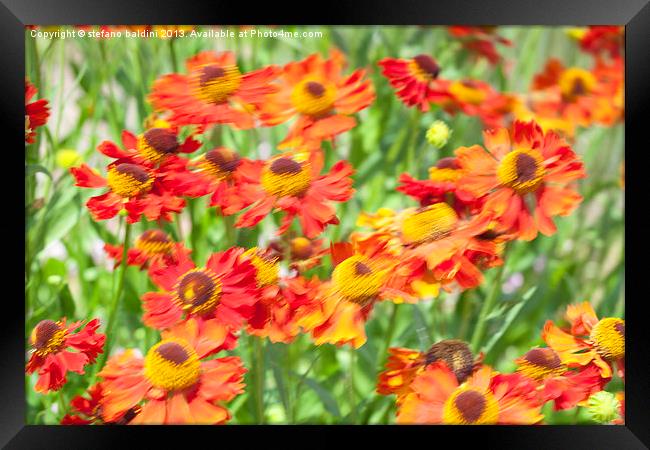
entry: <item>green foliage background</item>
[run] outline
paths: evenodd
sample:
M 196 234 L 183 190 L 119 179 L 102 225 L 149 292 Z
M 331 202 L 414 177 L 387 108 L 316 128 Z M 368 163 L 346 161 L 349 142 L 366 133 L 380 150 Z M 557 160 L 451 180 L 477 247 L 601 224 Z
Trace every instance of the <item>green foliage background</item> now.
M 26 30 L 26 75 L 39 90 L 39 97 L 50 100 L 52 114 L 46 126 L 39 129 L 37 141 L 26 148 L 26 342 L 33 327 L 42 319 L 101 319 L 105 327 L 115 276 L 101 249 L 103 242 L 118 244 L 123 238 L 123 227 L 117 219 L 96 224 L 85 208 L 85 200 L 99 191 L 75 188 L 69 172 L 57 164 L 56 153 L 63 149 L 75 149 L 90 166 L 103 170 L 108 160 L 94 149 L 105 139 L 118 142 L 123 128 L 139 134 L 151 108 L 145 97 L 157 76 L 184 68 L 184 60 L 205 49 L 235 51 L 242 72 L 271 64 L 281 65 L 336 46 L 347 55 L 349 70 L 366 66 L 377 93 L 376 101 L 357 116 L 359 126 L 337 139 L 336 148 L 327 148 L 328 165 L 345 157 L 356 167 L 354 199 L 337 207 L 341 224 L 325 231 L 326 241 L 343 239 L 353 230 L 360 211 L 373 212 L 382 207 L 400 209 L 416 203 L 395 191 L 398 175 L 405 171 L 423 179 L 438 158 L 450 155 L 457 146 L 482 143 L 480 120 L 462 115 L 451 117 L 436 109 L 422 115 L 400 103 L 376 64 L 382 57 L 408 57 L 425 52 L 438 60 L 444 78 L 475 77 L 504 91 L 525 92 L 535 72 L 540 72 L 549 57 L 559 57 L 565 64 L 591 68 L 591 58 L 580 51 L 565 29 L 542 27 L 500 27 L 498 33 L 514 42 L 513 47 L 498 47 L 506 62 L 495 66 L 474 59 L 441 27 L 282 27 L 288 31 L 322 31 L 324 38 L 302 39 L 71 39 L 57 40 L 33 39 Z M 623 124 L 611 128 L 593 127 L 579 130 L 573 147 L 584 159 L 588 178 L 580 181 L 579 189 L 585 200 L 571 217 L 557 219 L 558 231 L 554 236 L 510 244 L 502 284 L 494 282 L 498 269 L 487 271 L 485 283 L 477 289 L 411 305 L 377 304 L 367 326 L 368 342 L 356 351 L 326 345 L 316 348 L 305 335 L 290 345 L 264 343 L 244 335 L 233 353 L 242 357 L 247 368 L 247 391 L 229 405 L 235 423 L 336 423 L 377 424 L 394 423 L 394 398 L 379 396 L 373 391 L 389 345 L 425 350 L 438 339 L 449 338 L 471 339 L 481 306 L 492 290 L 497 297 L 480 347 L 489 363 L 502 372 L 514 370 L 514 359 L 541 342 L 540 329 L 546 319 L 560 320 L 567 304 L 590 299 L 600 316 L 624 316 L 624 197 L 620 183 L 624 141 Z M 196 263 L 203 264 L 211 252 L 223 250 L 235 244 L 249 247 L 269 241 L 278 218 L 268 219 L 255 229 L 237 230 L 206 207 L 206 199 L 191 200 L 180 221 L 183 240 L 193 251 Z M 144 353 L 159 337 L 142 326 L 140 295 L 152 288 L 145 273 L 129 266 L 126 274 L 125 293 L 118 316 L 113 349 L 137 348 Z M 37 376 L 26 377 L 27 424 L 58 424 L 71 397 L 83 393 L 92 382 L 94 369 L 84 376 L 72 374 L 62 392 L 41 396 L 32 390 Z M 209 145 L 223 144 L 251 158 L 266 157 L 286 133 L 287 125 L 243 131 L 222 127 L 204 137 Z M 454 131 L 450 142 L 438 152 L 423 138 L 427 127 L 436 119 L 445 120 Z M 556 413 L 545 407 L 548 423 L 590 423 L 584 411 L 574 410 Z M 315 272 L 324 278 L 331 272 L 328 258 Z M 132 232 L 134 236 L 155 224 L 139 223 Z M 623 384 L 616 379 L 607 390 L 619 391 Z M 166 229 L 180 239 L 176 223 Z

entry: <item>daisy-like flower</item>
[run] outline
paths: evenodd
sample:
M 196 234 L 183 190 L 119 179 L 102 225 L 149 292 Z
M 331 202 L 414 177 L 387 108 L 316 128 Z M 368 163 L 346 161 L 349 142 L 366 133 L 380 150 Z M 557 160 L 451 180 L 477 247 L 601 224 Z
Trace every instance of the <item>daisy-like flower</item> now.
M 478 116 L 483 123 L 486 129 L 504 126 L 508 120 L 512 111 L 513 99 L 512 95 L 499 92 L 489 84 L 483 81 L 474 79 L 463 79 L 454 81 L 449 83 L 447 88 L 448 96 L 442 97 L 439 103 L 445 111 L 451 114 L 462 113 L 471 116 Z
M 558 327 L 550 320 L 546 322 L 542 333 L 542 337 L 548 346 L 555 351 L 564 364 L 570 367 L 583 367 L 593 363 L 599 368 L 601 377 L 608 379 L 612 377 L 612 366 L 617 364 L 619 376 L 624 377 L 625 343 L 625 323 L 623 319 L 610 317 L 599 319 L 589 302 L 585 302 L 575 305 L 568 305 L 566 313 L 566 317 L 571 326 L 569 330 L 564 331 Z
M 447 28 L 449 35 L 460 39 L 463 46 L 470 52 L 478 56 L 486 58 L 492 64 L 498 63 L 502 58 L 496 48 L 496 44 L 508 46 L 512 46 L 512 42 L 500 36 L 496 33 L 497 27 L 493 26 L 451 26 Z
M 34 143 L 34 139 L 36 135 L 36 129 L 46 123 L 50 114 L 48 101 L 45 99 L 41 99 L 31 102 L 30 101 L 37 93 L 37 89 L 25 78 L 25 142 L 29 144 Z
M 232 248 L 224 252 L 214 253 L 209 257 L 205 267 L 197 268 L 187 254 L 178 254 L 178 263 L 168 266 L 159 261 L 154 262 L 149 271 L 150 278 L 161 291 L 145 293 L 142 297 L 144 313 L 143 322 L 148 326 L 159 329 L 171 328 L 184 318 L 196 317 L 203 321 L 216 318 L 219 323 L 230 327 L 234 330 L 239 329 L 254 312 L 254 306 L 260 297 L 256 282 L 256 270 L 247 257 L 243 256 L 244 248 Z M 234 345 L 235 341 L 233 337 L 230 341 Z
M 89 398 L 81 395 L 74 397 L 70 403 L 72 412 L 65 415 L 61 421 L 61 425 L 92 425 L 90 424 L 107 425 L 111 424 L 120 425 L 129 424 L 141 410 L 141 406 L 136 406 L 126 411 L 122 414 L 118 416 L 111 422 L 104 422 L 101 413 L 101 401 L 104 396 L 104 389 L 101 383 L 97 383 L 88 389 L 88 394 Z
M 582 162 L 566 142 L 553 132 L 544 133 L 537 123 L 515 121 L 512 138 L 506 129 L 484 131 L 485 149 L 478 145 L 456 149 L 457 162 L 465 174 L 458 180 L 458 187 L 479 197 L 486 196 L 483 209 L 492 213 L 503 231 L 516 233 L 521 240 L 533 240 L 537 235 L 538 231 L 545 235 L 551 235 L 557 230 L 552 217 L 569 215 L 583 199 L 569 184 L 586 176 Z
M 577 35 L 581 50 L 591 54 L 597 57 L 604 55 L 608 55 L 612 58 L 617 58 L 621 56 L 624 48 L 624 37 L 625 29 L 621 26 L 589 26 L 582 32 Z
M 364 78 L 366 70 L 358 69 L 346 77 L 342 73 L 345 63 L 345 56 L 339 51 L 333 48 L 330 52 L 330 58 L 325 60 L 318 54 L 312 54 L 302 61 L 289 63 L 283 68 L 278 80 L 279 90 L 275 93 L 268 95 L 260 107 L 260 118 L 265 126 L 274 126 L 283 123 L 297 115 L 297 121 L 292 125 L 287 137 L 279 144 L 279 148 L 294 148 L 307 149 L 318 148 L 323 140 L 328 140 L 356 126 L 356 121 L 351 115 L 369 106 L 376 97 L 371 82 Z
M 162 265 L 172 265 L 178 262 L 177 254 L 182 253 L 189 255 L 192 251 L 186 248 L 183 244 L 174 242 L 168 234 L 159 229 L 148 229 L 135 239 L 134 248 L 127 249 L 127 265 L 135 266 L 139 266 L 141 270 L 150 267 L 151 263 L 160 259 L 162 260 Z M 115 246 L 105 243 L 104 249 L 108 256 L 115 260 L 115 267 L 118 267 L 121 263 L 123 251 L 123 245 Z
M 33 349 L 29 360 L 26 366 L 26 373 L 31 374 L 38 370 L 38 378 L 35 388 L 36 392 L 43 393 L 59 390 L 66 383 L 68 370 L 83 375 L 85 366 L 94 363 L 98 354 L 102 353 L 105 335 L 96 332 L 100 324 L 99 319 L 94 319 L 87 323 L 82 329 L 78 330 L 82 325 L 81 321 L 71 323 L 66 326 L 66 319 L 64 318 L 58 321 L 43 320 L 36 325 L 30 336 L 30 343 Z
M 450 82 L 439 78 L 440 68 L 436 61 L 430 56 L 425 54 L 421 54 L 409 59 L 385 58 L 378 63 L 382 68 L 382 73 L 389 81 L 392 87 L 396 89 L 396 94 L 405 105 L 418 107 L 423 112 L 429 111 L 431 103 L 438 103 L 450 97 L 447 91 Z
M 276 88 L 272 82 L 279 71 L 274 65 L 242 74 L 233 52 L 216 52 L 204 51 L 189 59 L 186 63 L 187 74 L 170 74 L 162 76 L 154 82 L 149 99 L 157 112 L 168 111 L 170 114 L 168 120 L 175 125 L 197 125 L 200 133 L 213 124 L 228 124 L 239 129 L 249 129 L 255 125 L 254 112 L 264 101 L 265 95 L 275 92 Z
M 459 214 L 469 211 L 477 211 L 480 206 L 479 200 L 470 193 L 457 189 L 457 182 L 460 178 L 462 174 L 455 157 L 446 157 L 439 160 L 435 166 L 429 168 L 429 179 L 425 180 L 420 180 L 413 178 L 410 174 L 406 173 L 401 174 L 398 181 L 401 183 L 396 190 L 405 194 L 413 198 L 419 202 L 421 206 L 427 206 L 432 204 L 447 201 Z
M 171 330 L 162 332 L 162 340 L 149 349 L 144 358 L 129 350 L 112 357 L 98 375 L 103 378 L 104 395 L 100 402 L 102 419 L 110 423 L 133 408 L 141 407 L 141 411 L 129 424 L 222 424 L 230 420 L 230 412 L 222 405 L 244 391 L 243 376 L 246 370 L 238 357 L 225 357 L 207 360 L 207 356 L 213 354 L 219 345 L 211 338 L 205 338 L 200 323 L 195 320 L 187 320 Z
M 601 391 L 609 380 L 601 377 L 599 368 L 591 364 L 577 370 L 572 370 L 563 362 L 558 354 L 551 348 L 534 348 L 530 350 L 522 357 L 514 360 L 518 367 L 517 372 L 535 381 L 538 385 L 538 389 L 545 402 L 553 399 L 555 410 L 573 409 L 576 405 L 584 406 L 591 394 Z
M 361 244 L 340 243 L 332 245 L 331 252 L 334 268 L 330 280 L 321 284 L 314 296 L 314 300 L 298 309 L 297 322 L 306 331 L 311 333 L 317 346 L 326 343 L 338 345 L 351 344 L 355 349 L 366 343 L 365 323 L 375 303 L 381 300 L 395 300 L 399 303 L 405 299 L 415 300 L 406 292 L 401 291 L 405 284 L 403 273 L 397 270 L 398 259 L 385 252 L 384 248 Z
M 254 305 L 255 311 L 248 321 L 247 332 L 252 335 L 263 337 L 268 337 L 271 342 L 278 342 L 291 343 L 299 333 L 300 329 L 295 319 L 297 308 L 309 303 L 314 292 L 318 285 L 317 280 L 309 281 L 300 277 L 288 278 L 280 278 L 279 257 L 272 251 L 268 249 L 264 251 L 253 247 L 244 253 L 255 267 L 257 271 L 257 286 L 260 290 L 260 300 Z
M 504 238 L 493 232 L 493 220 L 490 214 L 482 213 L 472 216 L 459 215 L 450 205 L 443 201 L 419 208 L 409 208 L 387 215 L 372 228 L 376 230 L 368 233 L 354 233 L 353 240 L 373 242 L 383 242 L 412 270 L 411 287 L 422 294 L 429 292 L 427 296 L 436 295 L 439 286 L 449 289 L 456 284 L 464 289 L 478 286 L 483 280 L 482 269 L 503 264 L 499 256 Z
M 185 205 L 185 201 L 174 193 L 166 179 L 172 172 L 186 170 L 184 162 L 174 153 L 183 152 L 192 152 L 198 148 L 199 143 L 190 137 L 181 145 L 176 140 L 176 135 L 173 131 L 163 128 L 155 128 L 138 137 L 127 131 L 122 132 L 123 149 L 109 141 L 102 142 L 98 147 L 98 151 L 116 160 L 108 165 L 106 179 L 85 164 L 78 167 L 72 167 L 70 171 L 76 180 L 76 187 L 101 188 L 108 187 L 109 191 L 101 195 L 90 198 L 86 205 L 95 220 L 105 220 L 115 217 L 122 209 L 126 210 L 128 223 L 137 223 L 143 215 L 149 221 L 160 220 L 171 221 L 171 214 L 181 212 Z
M 470 425 L 505 424 L 516 425 L 529 425 L 541 422 L 543 418 L 541 411 L 542 400 L 538 396 L 535 384 L 529 379 L 519 374 L 496 374 L 489 366 L 483 366 L 472 374 L 465 382 L 459 383 L 455 374 L 450 370 L 445 362 L 441 360 L 427 366 L 424 371 L 416 376 L 410 385 L 413 392 L 407 394 L 398 409 L 397 422 L 401 424 L 437 424 Z
M 453 373 L 459 383 L 463 383 L 481 364 L 482 354 L 475 359 L 468 345 L 463 341 L 451 339 L 452 340 L 443 340 L 434 344 L 425 352 L 404 348 L 388 348 L 389 355 L 385 370 L 378 376 L 377 393 L 384 395 L 396 394 L 396 401 L 398 405 L 402 402 L 405 396 L 412 392 L 410 385 L 416 376 L 424 371 L 429 365 L 442 360 Z
M 617 58 L 611 61 L 597 60 L 595 66 L 590 70 L 578 67 L 565 67 L 558 59 L 552 59 L 548 61 L 543 72 L 535 76 L 529 97 L 528 102 L 531 111 L 541 117 L 562 120 L 580 126 L 587 127 L 594 123 L 610 126 L 623 118 L 623 89 L 624 81 L 623 62 L 621 58 Z
M 321 234 L 327 225 L 340 223 L 331 202 L 343 202 L 349 200 L 353 194 L 352 181 L 353 168 L 345 161 L 339 161 L 324 175 L 320 174 L 323 167 L 323 153 L 319 151 L 304 153 L 285 153 L 269 159 L 262 164 L 242 166 L 242 175 L 251 182 L 242 183 L 236 194 L 245 205 L 252 205 L 241 215 L 236 223 L 236 227 L 251 227 L 256 225 L 275 208 L 282 210 L 285 214 L 277 234 L 282 234 L 287 231 L 294 218 L 298 216 L 304 235 L 309 238 L 313 238 Z

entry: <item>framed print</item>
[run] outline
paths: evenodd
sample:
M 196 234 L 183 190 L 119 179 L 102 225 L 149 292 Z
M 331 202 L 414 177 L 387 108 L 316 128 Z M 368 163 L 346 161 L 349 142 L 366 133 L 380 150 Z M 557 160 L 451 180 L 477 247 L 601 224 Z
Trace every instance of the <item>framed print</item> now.
M 645 448 L 648 442 L 646 329 L 639 299 L 643 277 L 641 216 L 644 153 L 650 7 L 640 0 L 612 7 L 604 2 L 409 2 L 348 2 L 315 14 L 288 6 L 250 8 L 229 4 L 127 2 L 93 5 L 67 0 L 53 8 L 45 2 L 5 2 L 2 8 L 6 138 L 17 140 L 19 90 L 24 87 L 24 302 L 6 323 L 4 381 L 3 442 L 9 449 L 48 444 L 65 448 L 127 445 L 134 435 L 156 441 L 190 428 L 192 433 L 250 434 L 247 427 L 312 439 L 320 431 L 431 439 L 442 433 L 499 448 Z M 5 176 L 5 209 L 21 208 L 13 193 L 22 181 Z M 7 213 L 4 235 L 11 236 L 17 220 Z M 8 262 L 20 250 L 6 238 Z M 18 275 L 6 274 L 7 285 L 18 284 Z

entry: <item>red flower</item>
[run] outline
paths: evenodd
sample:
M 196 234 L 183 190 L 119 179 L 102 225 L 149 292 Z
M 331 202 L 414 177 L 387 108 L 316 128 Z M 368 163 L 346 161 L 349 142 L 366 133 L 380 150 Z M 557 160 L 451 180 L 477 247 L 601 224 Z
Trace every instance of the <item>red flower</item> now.
M 382 68 L 382 73 L 396 90 L 397 95 L 406 106 L 416 106 L 423 112 L 428 111 L 431 103 L 437 103 L 449 97 L 447 90 L 449 82 L 438 78 L 440 68 L 434 59 L 425 54 L 420 54 L 411 59 L 384 58 L 378 63 Z
M 512 42 L 496 34 L 496 27 L 490 26 L 451 26 L 447 28 L 450 35 L 461 39 L 463 46 L 469 51 L 479 56 L 484 57 L 492 64 L 496 64 L 501 60 L 501 56 L 496 49 L 496 45 L 499 44 L 507 46 L 511 46 Z
M 143 322 L 148 326 L 160 329 L 172 327 L 186 317 L 197 317 L 203 320 L 216 318 L 218 322 L 236 330 L 252 315 L 260 294 L 256 284 L 256 269 L 243 254 L 244 249 L 232 248 L 224 252 L 211 254 L 204 268 L 197 268 L 187 254 L 179 254 L 177 264 L 169 266 L 157 262 L 152 264 L 149 273 L 154 284 L 160 288 L 160 292 L 147 292 L 142 297 L 144 313 Z
M 50 114 L 48 100 L 42 99 L 29 103 L 32 97 L 37 94 L 37 89 L 25 78 L 25 142 L 29 144 L 33 143 L 36 135 L 36 128 L 45 125 Z
M 45 393 L 58 390 L 67 382 L 66 376 L 68 371 L 83 374 L 86 364 L 93 364 L 98 354 L 103 352 L 102 348 L 105 339 L 104 335 L 96 332 L 100 324 L 99 319 L 94 319 L 89 322 L 81 330 L 74 332 L 82 325 L 81 321 L 72 323 L 66 326 L 66 319 L 64 318 L 59 321 L 44 320 L 38 323 L 31 333 L 30 340 L 33 350 L 30 358 L 26 366 L 26 373 L 30 374 L 38 370 L 39 377 L 35 387 L 36 392 Z
M 222 424 L 230 420 L 230 414 L 223 405 L 244 391 L 243 375 L 246 371 L 239 357 L 206 358 L 216 352 L 221 344 L 206 336 L 201 324 L 195 320 L 188 320 L 168 331 L 163 332 L 161 341 L 149 349 L 145 358 L 136 355 L 131 349 L 111 358 L 99 374 L 103 379 L 105 393 L 100 403 L 102 419 L 107 422 L 112 422 L 130 410 L 141 405 L 141 411 L 129 424 Z
M 589 397 L 594 393 L 602 390 L 609 379 L 603 379 L 600 375 L 600 369 L 592 364 L 578 370 L 573 370 L 569 368 L 552 348 L 533 348 L 522 357 L 515 360 L 518 366 L 518 372 L 538 383 L 538 389 L 546 402 L 553 399 L 555 410 L 571 409 L 578 405 L 585 406 Z
M 286 213 L 277 234 L 282 234 L 288 229 L 294 218 L 298 216 L 304 235 L 310 239 L 320 235 L 328 224 L 338 224 L 339 222 L 331 202 L 343 202 L 349 200 L 355 190 L 351 189 L 353 169 L 346 161 L 338 161 L 326 175 L 320 175 L 323 165 L 323 154 L 319 151 L 295 154 L 284 153 L 264 162 L 242 168 L 243 174 L 250 182 L 239 187 L 239 197 L 244 204 L 252 206 L 238 219 L 236 227 L 251 227 L 256 225 L 276 207 Z
M 499 223 L 500 231 L 516 233 L 523 240 L 533 240 L 539 231 L 546 235 L 552 235 L 556 230 L 552 217 L 569 215 L 577 206 L 583 198 L 567 184 L 585 176 L 582 162 L 565 141 L 552 132 L 544 133 L 536 122 L 527 123 L 515 121 L 512 137 L 506 129 L 484 131 L 485 150 L 481 146 L 463 147 L 456 150 L 457 160 L 464 174 L 458 181 L 458 187 L 480 197 L 486 195 L 484 210 L 492 214 Z M 536 207 L 531 211 L 527 200 Z
M 254 112 L 264 101 L 264 96 L 275 92 L 277 88 L 272 82 L 278 74 L 278 68 L 272 66 L 242 74 L 236 63 L 235 55 L 231 52 L 216 52 L 204 51 L 189 59 L 186 64 L 187 74 L 171 74 L 163 76 L 154 82 L 149 99 L 156 111 L 167 111 L 171 113 L 169 121 L 177 125 L 198 125 L 200 133 L 213 124 L 229 124 L 239 129 L 248 129 L 254 126 Z
M 188 255 L 192 252 L 181 243 L 175 243 L 168 234 L 158 229 L 150 229 L 142 233 L 135 241 L 135 247 L 127 249 L 127 265 L 139 266 L 141 270 L 150 267 L 151 263 L 158 260 L 162 260 L 161 265 L 172 265 L 178 262 L 177 254 L 182 253 Z M 123 252 L 123 246 L 114 246 L 106 243 L 103 248 L 110 258 L 115 259 L 115 267 L 118 267 L 121 263 Z
M 625 29 L 621 26 L 589 26 L 587 30 L 580 39 L 580 48 L 584 51 L 589 53 L 597 57 L 607 53 L 611 58 L 619 58 L 623 52 L 624 42 L 624 35 Z
M 121 425 L 128 424 L 141 410 L 141 406 L 135 406 L 116 417 L 112 422 L 105 422 L 102 418 L 101 409 L 101 402 L 104 396 L 104 388 L 101 383 L 97 383 L 88 389 L 89 398 L 79 395 L 73 398 L 70 403 L 72 408 L 73 413 L 65 415 L 61 421 L 61 425 L 80 425 L 102 424 L 112 425 L 110 424 Z
M 198 148 L 198 142 L 190 138 L 180 145 L 175 141 L 175 134 L 167 129 L 152 129 L 139 138 L 127 131 L 122 132 L 123 150 L 110 141 L 103 141 L 97 148 L 100 152 L 116 160 L 108 165 L 106 178 L 102 177 L 85 164 L 69 169 L 76 180 L 76 186 L 94 188 L 108 187 L 109 191 L 104 194 L 90 198 L 86 204 L 95 220 L 104 220 L 112 218 L 124 208 L 128 214 L 127 221 L 131 223 L 138 222 L 144 214 L 148 221 L 160 220 L 171 221 L 171 213 L 180 213 L 185 205 L 185 201 L 176 195 L 170 187 L 171 181 L 165 179 L 173 173 L 187 170 L 184 161 L 174 154 L 180 151 L 191 152 Z M 154 131 L 153 135 L 155 139 L 149 134 Z
M 364 80 L 365 70 L 357 70 L 348 76 L 343 76 L 341 72 L 345 65 L 345 57 L 339 50 L 331 49 L 329 59 L 325 60 L 318 54 L 313 54 L 301 61 L 288 63 L 283 69 L 278 79 L 278 91 L 267 96 L 260 106 L 260 118 L 265 126 L 274 126 L 285 122 L 297 115 L 298 119 L 292 126 L 287 137 L 280 143 L 279 148 L 292 148 L 309 149 L 318 148 L 323 140 L 333 139 L 337 135 L 353 128 L 357 123 L 351 115 L 369 106 L 376 97 L 370 81 Z

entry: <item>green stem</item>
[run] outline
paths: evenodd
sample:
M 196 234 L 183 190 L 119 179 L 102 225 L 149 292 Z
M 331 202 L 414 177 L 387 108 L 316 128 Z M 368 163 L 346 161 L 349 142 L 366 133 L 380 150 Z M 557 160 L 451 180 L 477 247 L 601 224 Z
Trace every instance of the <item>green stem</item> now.
M 351 344 L 348 349 L 349 357 L 348 380 L 347 378 L 348 386 L 348 397 L 350 405 L 350 423 L 354 424 L 356 420 L 356 402 L 354 388 L 354 371 L 356 350 Z
M 106 336 L 106 341 L 104 351 L 100 356 L 96 365 L 96 370 L 103 366 L 110 352 L 114 339 L 113 340 L 114 334 L 113 329 L 115 325 L 117 315 L 120 308 L 120 302 L 124 285 L 126 270 L 128 266 L 127 261 L 127 254 L 131 231 L 131 224 L 127 222 L 125 228 L 122 257 L 117 287 L 114 293 L 105 332 Z
M 179 72 L 176 52 L 175 45 L 175 40 L 174 38 L 170 38 L 168 42 L 169 42 L 169 47 L 170 55 L 173 71 L 175 73 Z
M 255 393 L 257 420 L 258 424 L 265 424 L 264 407 L 264 385 L 265 379 L 263 343 L 262 339 L 260 338 L 253 337 L 253 341 L 255 358 L 256 373 L 255 380 Z
M 381 367 L 385 358 L 387 357 L 387 353 L 391 343 L 394 333 L 396 326 L 397 320 L 398 305 L 392 302 L 392 309 L 386 334 L 386 338 L 383 351 L 379 356 L 379 367 Z
M 474 352 L 478 352 L 480 347 L 480 343 L 484 336 L 487 322 L 487 317 L 492 310 L 496 301 L 498 295 L 501 289 L 501 281 L 503 276 L 505 263 L 497 269 L 497 272 L 493 281 L 492 289 L 483 304 L 479 314 L 478 322 L 471 340 L 471 346 Z

